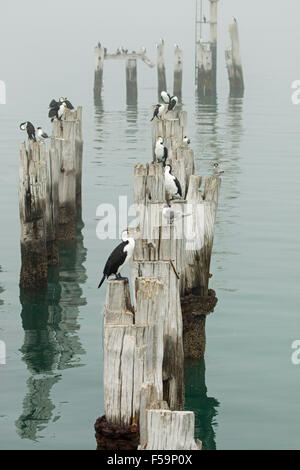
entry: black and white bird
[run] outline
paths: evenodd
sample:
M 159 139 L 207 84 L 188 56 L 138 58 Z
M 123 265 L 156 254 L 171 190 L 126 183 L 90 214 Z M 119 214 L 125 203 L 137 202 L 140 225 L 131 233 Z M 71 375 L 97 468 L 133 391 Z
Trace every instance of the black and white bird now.
M 178 100 L 177 96 L 172 96 L 170 99 L 167 112 L 173 110 L 176 106 L 178 104 Z
M 66 110 L 67 106 L 66 102 L 57 102 L 54 100 L 52 100 L 49 106 L 50 108 L 48 116 L 51 120 L 53 122 L 56 117 L 58 120 L 62 120 L 61 119 Z
M 62 97 L 59 99 L 60 103 L 65 103 L 67 108 L 71 110 L 75 109 L 74 108 L 74 107 L 70 101 L 65 97 Z
M 122 241 L 113 251 L 109 257 L 107 261 L 103 272 L 103 276 L 98 288 L 102 286 L 103 282 L 112 275 L 116 275 L 116 279 L 122 279 L 120 272 L 124 267 L 130 260 L 132 258 L 135 246 L 135 242 L 134 238 L 130 235 L 128 230 L 122 231 Z
M 49 138 L 48 134 L 44 132 L 42 128 L 40 127 L 38 127 L 35 132 L 36 138 L 39 142 L 43 142 L 44 140 Z
M 213 171 L 215 176 L 217 176 L 224 173 L 224 169 L 223 171 L 218 163 L 214 163 L 213 167 L 214 167 Z
M 191 142 L 191 140 L 186 136 L 183 137 L 183 142 L 185 145 L 189 145 Z
M 178 99 L 176 96 L 172 96 L 166 91 L 162 91 L 161 93 L 161 97 L 164 103 L 169 105 L 168 106 L 167 112 L 175 108 L 178 103 Z
M 165 111 L 165 105 L 163 104 L 157 104 L 154 111 L 152 119 L 149 121 L 153 121 L 155 117 L 159 119 L 161 119 Z
M 162 212 L 163 217 L 171 224 L 175 221 L 180 219 L 181 218 L 187 217 L 192 215 L 192 213 L 183 214 L 180 210 L 177 209 L 177 210 L 171 207 L 167 204 L 164 204 Z
M 165 167 L 165 187 L 168 194 L 171 199 L 180 198 L 182 198 L 182 191 L 180 183 L 177 178 L 173 175 L 172 174 L 172 168 L 170 164 L 166 164 Z
M 28 137 L 28 139 L 36 142 L 36 133 L 35 128 L 31 122 L 27 121 L 20 124 L 20 129 L 23 131 L 27 131 Z
M 159 136 L 156 140 L 155 153 L 156 161 L 160 163 L 162 162 L 165 163 L 168 157 L 168 151 L 167 147 L 164 146 L 164 142 L 163 138 Z
M 165 104 L 169 104 L 171 99 L 171 97 L 169 93 L 165 91 L 162 91 L 161 93 L 161 97 L 163 101 Z

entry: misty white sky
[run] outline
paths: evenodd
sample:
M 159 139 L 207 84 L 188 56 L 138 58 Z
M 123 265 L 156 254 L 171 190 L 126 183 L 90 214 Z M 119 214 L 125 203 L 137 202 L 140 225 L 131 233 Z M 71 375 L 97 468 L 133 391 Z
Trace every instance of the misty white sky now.
M 84 0 L 51 0 L 42 2 L 37 0 L 1 0 L 0 36 L 0 79 L 6 81 L 9 94 L 17 97 L 25 93 L 28 85 L 34 81 L 38 94 L 50 81 L 52 90 L 56 90 L 64 79 L 70 90 L 79 88 L 83 69 L 93 79 L 93 47 L 99 40 L 110 49 L 114 50 L 122 44 L 130 49 L 137 49 L 144 45 L 150 58 L 155 61 L 156 57 L 155 43 L 162 37 L 166 40 L 166 59 L 171 62 L 174 43 L 178 43 L 184 50 L 184 60 L 185 86 L 193 86 L 194 52 L 194 22 L 195 0 L 169 0 Z M 286 79 L 291 81 L 300 77 L 300 65 L 298 61 L 298 50 L 300 7 L 300 0 L 288 0 L 284 3 L 277 0 L 219 0 L 219 67 L 224 67 L 224 50 L 229 45 L 228 24 L 233 15 L 239 19 L 242 56 L 245 72 L 246 82 L 250 87 L 252 78 L 260 74 L 270 80 L 280 70 L 286 73 Z

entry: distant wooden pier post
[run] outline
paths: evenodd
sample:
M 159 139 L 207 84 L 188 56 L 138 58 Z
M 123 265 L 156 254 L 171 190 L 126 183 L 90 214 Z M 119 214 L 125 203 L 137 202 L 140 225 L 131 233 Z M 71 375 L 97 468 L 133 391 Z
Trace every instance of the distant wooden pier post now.
M 217 32 L 218 10 L 218 0 L 210 0 L 210 44 L 212 56 L 212 78 L 213 82 L 212 84 L 214 93 L 216 93 L 217 85 Z
M 98 44 L 95 48 L 95 66 L 94 87 L 94 99 L 96 104 L 100 102 L 101 102 L 101 96 L 103 84 L 103 78 L 104 56 L 104 50 L 99 42 Z
M 232 46 L 230 50 L 226 50 L 225 53 L 226 64 L 227 68 L 230 87 L 230 96 L 242 97 L 244 94 L 244 82 L 242 64 L 240 49 L 239 36 L 238 23 L 235 17 L 229 26 L 229 30 L 231 41 Z
M 175 45 L 174 56 L 175 54 L 174 61 L 174 80 L 173 91 L 173 95 L 178 97 L 180 101 L 182 97 L 182 87 L 183 65 L 183 53 L 182 49 L 180 49 L 178 45 Z
M 167 90 L 166 72 L 165 68 L 164 49 L 164 41 L 162 38 L 159 43 L 156 45 L 157 49 L 157 66 L 158 88 L 158 100 L 162 99 L 161 98 L 161 92 Z
M 136 58 L 128 58 L 125 63 L 126 63 L 126 93 L 127 103 L 130 104 L 135 103 L 137 100 L 138 95 L 137 84 L 137 62 Z

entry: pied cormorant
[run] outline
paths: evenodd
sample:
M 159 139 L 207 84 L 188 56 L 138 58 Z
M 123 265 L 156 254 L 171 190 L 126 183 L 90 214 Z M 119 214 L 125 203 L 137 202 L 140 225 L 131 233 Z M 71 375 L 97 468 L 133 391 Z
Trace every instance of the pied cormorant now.
M 129 236 L 128 230 L 124 230 L 122 234 L 122 241 L 113 251 L 109 257 L 107 261 L 103 272 L 103 276 L 98 288 L 100 288 L 107 277 L 108 279 L 110 275 L 115 275 L 117 279 L 122 279 L 120 272 L 123 268 L 130 260 L 132 258 L 135 246 L 135 242 L 134 238 Z
M 154 111 L 152 119 L 149 121 L 153 121 L 155 117 L 159 119 L 161 119 L 163 114 L 165 110 L 165 106 L 162 104 L 157 104 Z
M 165 167 L 165 188 L 171 199 L 178 198 L 182 198 L 182 191 L 180 183 L 177 178 L 173 175 L 172 174 L 172 168 L 170 164 L 166 164 Z
M 36 142 L 36 137 L 35 128 L 31 122 L 28 121 L 20 124 L 20 129 L 24 131 L 27 131 L 28 137 L 28 139 Z
M 164 141 L 162 137 L 158 136 L 156 140 L 155 153 L 156 161 L 161 163 L 161 162 L 165 163 L 168 157 L 168 148 L 163 145 Z

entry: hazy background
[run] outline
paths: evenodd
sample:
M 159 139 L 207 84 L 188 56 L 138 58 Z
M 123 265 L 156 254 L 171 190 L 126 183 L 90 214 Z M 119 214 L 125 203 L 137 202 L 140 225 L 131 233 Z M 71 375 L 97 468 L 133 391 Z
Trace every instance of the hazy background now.
M 300 368 L 291 364 L 291 343 L 300 336 L 299 307 L 299 134 L 299 106 L 293 106 L 291 100 L 291 82 L 300 78 L 298 55 L 300 3 L 295 0 L 285 2 L 226 0 L 219 1 L 218 104 L 206 105 L 195 100 L 194 75 L 194 1 L 70 1 L 41 2 L 29 0 L 25 3 L 18 1 L 2 1 L 0 14 L 0 78 L 7 84 L 7 104 L 0 107 L 0 202 L 1 224 L 0 265 L 0 339 L 7 343 L 7 365 L 0 368 L 0 448 L 17 448 L 95 448 L 93 423 L 103 413 L 102 354 L 102 316 L 105 291 L 96 289 L 105 260 L 116 242 L 109 240 L 101 242 L 96 238 L 96 207 L 105 202 L 117 204 L 119 194 L 132 198 L 133 164 L 151 159 L 150 105 L 157 101 L 156 70 L 138 64 L 138 107 L 127 106 L 125 94 L 125 66 L 117 62 L 105 62 L 103 106 L 95 108 L 93 103 L 94 47 L 99 40 L 110 52 L 121 46 L 136 50 L 145 45 L 149 59 L 156 60 L 155 42 L 165 38 L 168 87 L 172 91 L 173 49 L 175 42 L 184 49 L 183 105 L 189 115 L 189 129 L 199 175 L 210 175 L 213 161 L 220 161 L 224 169 L 213 254 L 211 287 L 216 290 L 219 302 L 214 314 L 207 321 L 206 375 L 203 362 L 188 363 L 186 369 L 186 407 L 196 413 L 196 433 L 209 449 L 300 448 L 299 406 Z M 22 309 L 18 285 L 20 266 L 18 200 L 17 195 L 19 144 L 25 137 L 18 128 L 21 121 L 29 120 L 51 132 L 47 114 L 49 100 L 66 95 L 73 103 L 84 107 L 83 236 L 75 251 L 62 251 L 59 278 L 51 277 L 46 301 L 36 297 Z M 244 99 L 230 99 L 223 52 L 229 43 L 228 24 L 233 15 L 238 18 L 246 91 Z

